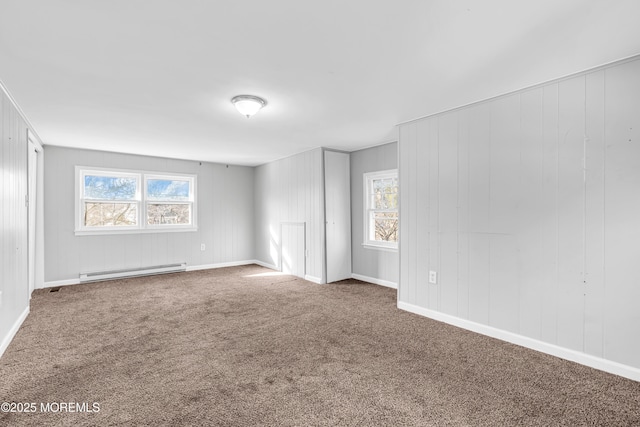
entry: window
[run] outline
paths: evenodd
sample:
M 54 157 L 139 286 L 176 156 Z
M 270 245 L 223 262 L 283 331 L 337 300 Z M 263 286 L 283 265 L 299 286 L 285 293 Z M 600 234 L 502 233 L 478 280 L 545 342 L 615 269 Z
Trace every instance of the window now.
M 192 207 L 193 195 L 191 190 L 193 186 L 193 178 L 183 177 L 170 177 L 159 175 L 145 175 L 145 182 L 146 206 L 146 223 L 150 226 L 179 225 L 190 225 L 192 216 Z
M 364 193 L 365 197 L 364 206 L 364 245 L 376 247 L 396 249 L 398 242 L 398 185 L 397 170 L 390 170 L 386 171 L 373 172 L 364 174 Z
M 76 189 L 77 193 L 76 220 L 76 234 L 89 234 L 192 230 L 196 230 L 195 211 L 195 191 L 196 177 L 192 175 L 169 175 L 134 171 L 112 170 L 100 170 L 80 167 L 76 167 Z

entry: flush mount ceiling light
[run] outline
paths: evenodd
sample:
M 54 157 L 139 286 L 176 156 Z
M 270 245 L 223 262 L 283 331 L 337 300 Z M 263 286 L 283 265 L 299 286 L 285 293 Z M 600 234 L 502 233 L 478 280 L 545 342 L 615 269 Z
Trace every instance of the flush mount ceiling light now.
M 249 118 L 258 112 L 262 108 L 267 105 L 267 102 L 263 99 L 259 97 L 251 95 L 239 95 L 232 98 L 231 101 L 239 112 Z

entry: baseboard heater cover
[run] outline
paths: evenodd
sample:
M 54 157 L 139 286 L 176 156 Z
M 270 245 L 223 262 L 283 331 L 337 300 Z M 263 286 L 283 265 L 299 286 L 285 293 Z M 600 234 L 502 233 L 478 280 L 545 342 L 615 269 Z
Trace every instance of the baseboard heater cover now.
M 186 262 L 181 263 L 171 264 L 138 268 L 106 271 L 99 272 L 81 273 L 79 277 L 81 283 L 109 280 L 118 278 L 142 276 L 160 274 L 186 271 Z

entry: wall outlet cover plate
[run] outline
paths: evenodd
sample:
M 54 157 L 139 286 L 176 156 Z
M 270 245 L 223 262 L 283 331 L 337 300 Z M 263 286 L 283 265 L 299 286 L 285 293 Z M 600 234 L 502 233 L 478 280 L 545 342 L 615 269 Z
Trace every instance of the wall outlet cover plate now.
M 433 271 L 429 271 L 429 283 L 433 284 L 437 284 L 437 272 Z

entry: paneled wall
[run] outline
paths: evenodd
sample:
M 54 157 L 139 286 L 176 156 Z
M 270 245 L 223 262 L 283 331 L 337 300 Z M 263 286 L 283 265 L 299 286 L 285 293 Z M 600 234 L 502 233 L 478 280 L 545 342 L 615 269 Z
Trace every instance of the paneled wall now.
M 256 259 L 276 269 L 280 269 L 281 243 L 281 224 L 305 222 L 306 226 L 306 246 L 308 253 L 305 270 L 308 280 L 325 283 L 324 262 L 325 233 L 324 224 L 324 195 L 322 165 L 322 149 L 318 148 L 313 150 L 255 167 L 255 225 Z
M 389 286 L 397 286 L 399 272 L 398 251 L 383 250 L 363 247 L 364 237 L 364 200 L 363 173 L 394 169 L 398 168 L 397 157 L 398 143 L 392 143 L 356 151 L 350 153 L 351 189 L 351 217 L 352 225 L 351 229 L 352 241 L 352 271 L 355 276 L 367 280 L 385 284 Z
M 49 284 L 59 281 L 77 280 L 80 272 L 104 271 L 116 269 L 137 268 L 186 261 L 188 268 L 209 267 L 254 260 L 253 203 L 253 168 L 189 161 L 48 146 L 46 150 L 45 179 L 45 281 Z M 198 231 L 190 232 L 176 232 L 82 236 L 74 236 L 74 169 L 76 165 L 97 167 L 197 174 L 197 210 Z M 201 243 L 205 243 L 205 250 L 201 251 Z
M 9 98 L 0 87 L 0 198 L 0 228 L 1 232 L 0 253 L 0 355 L 4 352 L 9 342 L 28 313 L 29 305 L 28 271 L 28 220 L 25 199 L 28 191 L 27 182 L 27 125 Z
M 442 314 L 531 339 L 530 343 L 542 343 L 594 357 L 594 366 L 601 359 L 627 366 L 626 374 L 640 378 L 640 274 L 636 266 L 640 256 L 640 62 L 634 59 L 402 125 L 400 129 L 401 245 L 399 307 L 429 315 Z M 427 280 L 430 269 L 438 274 L 436 285 Z

